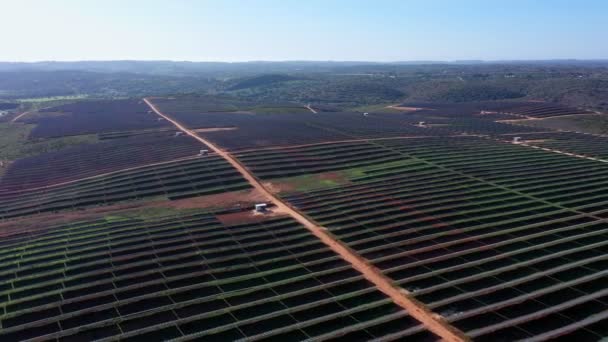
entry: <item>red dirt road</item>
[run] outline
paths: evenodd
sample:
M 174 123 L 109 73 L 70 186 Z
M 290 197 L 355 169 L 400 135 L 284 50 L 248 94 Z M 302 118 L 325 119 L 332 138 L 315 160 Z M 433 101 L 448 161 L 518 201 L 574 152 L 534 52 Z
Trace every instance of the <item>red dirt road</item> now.
M 388 296 L 398 305 L 404 309 L 413 317 L 421 322 L 428 329 L 446 341 L 467 341 L 468 339 L 463 332 L 450 325 L 443 318 L 415 299 L 404 289 L 398 287 L 365 259 L 338 240 L 325 228 L 315 223 L 268 190 L 265 186 L 234 157 L 229 153 L 224 151 L 210 142 L 200 137 L 177 121 L 161 112 L 161 111 L 145 97 L 144 102 L 157 114 L 173 124 L 179 129 L 207 146 L 219 155 L 226 159 L 250 184 L 276 206 L 275 211 L 286 213 L 305 227 L 313 234 L 362 274 L 366 279 L 374 284 L 377 288 Z

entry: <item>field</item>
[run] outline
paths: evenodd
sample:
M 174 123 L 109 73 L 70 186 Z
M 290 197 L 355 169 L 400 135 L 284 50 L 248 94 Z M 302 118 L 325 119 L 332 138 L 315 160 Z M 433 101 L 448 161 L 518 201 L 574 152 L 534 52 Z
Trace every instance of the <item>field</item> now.
M 605 136 L 557 130 L 524 123 L 590 112 L 553 104 L 524 101 L 489 101 L 460 104 L 409 102 L 388 110 L 386 104 L 360 106 L 346 113 L 332 106 L 311 106 L 318 114 L 301 104 L 252 102 L 229 97 L 191 96 L 170 97 L 124 100 L 84 101 L 42 111 L 10 125 L 21 143 L 47 144 L 58 139 L 93 138 L 32 154 L 15 154 L 0 181 L 0 333 L 1 341 L 42 340 L 65 341 L 100 340 L 151 341 L 161 340 L 246 341 L 425 341 L 598 340 L 608 334 L 608 140 Z M 253 210 L 257 203 L 267 204 L 267 210 Z

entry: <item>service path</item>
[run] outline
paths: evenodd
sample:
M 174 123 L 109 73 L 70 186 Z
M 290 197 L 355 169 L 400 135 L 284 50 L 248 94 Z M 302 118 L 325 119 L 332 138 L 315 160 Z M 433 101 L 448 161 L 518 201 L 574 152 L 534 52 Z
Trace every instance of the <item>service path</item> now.
M 24 112 L 18 115 L 11 120 L 11 123 L 14 123 L 21 118 L 26 115 L 30 113 L 31 112 L 28 111 Z
M 234 157 L 229 153 L 221 149 L 214 144 L 198 135 L 177 121 L 160 111 L 149 99 L 145 97 L 144 102 L 158 115 L 175 125 L 178 129 L 204 144 L 228 161 L 252 186 L 267 198 L 269 202 L 275 205 L 279 211 L 286 213 L 305 227 L 313 234 L 362 274 L 367 280 L 374 284 L 377 288 L 388 296 L 398 305 L 407 311 L 409 315 L 420 321 L 425 327 L 446 341 L 469 341 L 464 333 L 447 323 L 444 318 L 434 312 L 411 296 L 408 291 L 393 284 L 393 282 L 365 259 L 337 239 L 324 227 L 317 224 L 267 189 L 259 180 Z
M 318 112 L 313 108 L 312 108 L 310 104 L 306 105 L 305 108 L 306 108 L 312 112 L 313 113 L 317 114 Z

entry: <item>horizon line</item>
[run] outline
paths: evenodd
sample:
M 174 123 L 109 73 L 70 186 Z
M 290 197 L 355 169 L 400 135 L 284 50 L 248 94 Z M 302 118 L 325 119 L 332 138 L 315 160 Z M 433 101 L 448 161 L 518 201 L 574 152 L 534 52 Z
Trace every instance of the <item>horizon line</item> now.
M 311 59 L 275 60 L 266 60 L 262 59 L 256 60 L 201 60 L 157 59 L 88 59 L 66 60 L 44 60 L 22 61 L 8 61 L 0 60 L 0 63 L 7 64 L 26 64 L 49 63 L 70 63 L 105 62 L 150 62 L 193 63 L 217 63 L 228 64 L 251 63 L 360 63 L 383 64 L 416 63 L 488 63 L 511 62 L 559 62 L 570 61 L 593 62 L 608 62 L 608 57 L 604 58 L 556 58 L 534 59 L 450 59 L 443 60 L 439 59 L 399 60 L 321 60 Z

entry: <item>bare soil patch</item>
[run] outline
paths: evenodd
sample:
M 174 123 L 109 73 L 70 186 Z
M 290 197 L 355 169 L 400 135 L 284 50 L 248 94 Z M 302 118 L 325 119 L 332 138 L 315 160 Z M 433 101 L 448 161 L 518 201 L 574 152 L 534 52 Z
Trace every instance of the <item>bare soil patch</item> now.
M 171 201 L 167 200 L 157 200 L 123 203 L 105 206 L 86 208 L 74 211 L 69 211 L 57 213 L 48 213 L 17 218 L 0 223 L 0 237 L 5 237 L 25 233 L 34 234 L 43 232 L 52 227 L 77 221 L 90 220 L 101 218 L 108 214 L 116 215 L 129 211 L 151 208 L 195 209 L 216 208 L 243 207 L 252 206 L 256 203 L 264 202 L 265 198 L 260 192 L 255 190 L 236 191 L 204 196 L 183 199 Z
M 37 215 L 22 217 L 0 223 L 0 237 L 7 237 L 24 233 L 31 234 L 39 234 L 53 227 L 72 222 L 97 219 L 102 218 L 108 213 L 114 214 L 137 209 L 141 209 L 151 207 L 158 207 L 161 202 L 141 202 L 137 203 L 133 203 L 119 204 L 107 206 L 81 209 L 76 211 L 71 211 L 56 213 L 48 213 Z
M 346 176 L 343 172 L 326 172 L 324 173 L 319 173 L 317 177 L 321 180 L 326 180 L 333 181 L 340 184 L 349 182 L 348 178 Z
M 551 140 L 543 139 L 534 139 L 532 140 L 524 140 L 523 143 L 543 143 Z
M 286 178 L 263 183 L 263 184 L 271 193 L 276 194 L 315 189 L 349 183 L 350 181 L 347 174 L 343 172 L 324 172 L 324 173 L 304 175 Z
M 163 205 L 177 209 L 209 208 L 216 207 L 233 207 L 240 206 L 245 207 L 254 205 L 255 203 L 264 202 L 265 198 L 259 191 L 254 189 L 255 190 L 236 191 L 217 194 L 170 201 Z
M 404 106 L 395 105 L 391 105 L 384 108 L 388 108 L 402 111 L 409 112 L 417 111 L 425 109 L 425 108 L 414 107 Z
M 233 213 L 216 215 L 216 217 L 219 221 L 225 225 L 233 225 L 249 223 L 254 223 L 263 221 L 271 217 L 284 216 L 289 215 L 276 207 L 271 207 L 264 213 L 258 213 L 253 210 L 247 210 L 239 212 Z
M 263 182 L 264 186 L 272 193 L 275 194 L 283 192 L 287 192 L 295 190 L 295 185 L 284 182 Z

